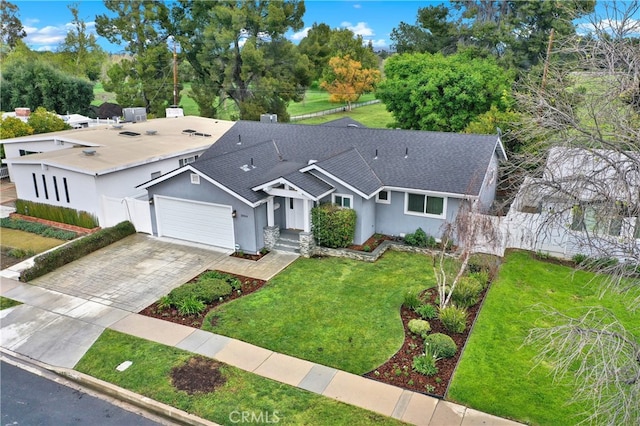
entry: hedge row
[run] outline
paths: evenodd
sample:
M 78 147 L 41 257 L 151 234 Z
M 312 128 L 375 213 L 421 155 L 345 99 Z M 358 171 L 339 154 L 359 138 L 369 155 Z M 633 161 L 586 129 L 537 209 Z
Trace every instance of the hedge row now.
M 43 237 L 54 238 L 62 240 L 72 240 L 78 236 L 75 232 L 57 229 L 44 224 L 6 217 L 1 219 L 0 220 L 0 227 L 5 228 L 19 230 L 43 236 Z
M 113 227 L 103 229 L 83 238 L 74 241 L 68 244 L 36 257 L 34 261 L 34 266 L 22 272 L 19 280 L 26 282 L 49 273 L 62 266 L 80 258 L 92 252 L 109 245 L 130 235 L 134 234 L 136 230 L 131 222 L 125 221 Z
M 75 210 L 67 207 L 57 206 L 18 199 L 16 202 L 16 212 L 23 215 L 35 217 L 61 223 L 92 229 L 98 226 L 98 221 L 96 217 L 88 212 Z
M 334 204 L 326 203 L 313 208 L 311 211 L 313 232 L 316 242 L 321 246 L 332 248 L 342 248 L 346 247 L 352 243 L 355 234 L 356 220 L 356 213 L 354 209 L 342 208 Z

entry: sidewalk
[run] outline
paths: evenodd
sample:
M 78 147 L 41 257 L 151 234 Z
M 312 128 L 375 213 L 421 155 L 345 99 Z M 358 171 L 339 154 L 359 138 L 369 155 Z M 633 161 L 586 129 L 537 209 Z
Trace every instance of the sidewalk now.
M 253 373 L 416 425 L 488 425 L 503 426 L 519 424 L 514 422 L 421 394 L 404 390 L 342 371 L 278 353 L 227 337 L 148 317 L 95 302 L 0 277 L 0 295 L 19 301 L 24 305 L 0 311 L 1 327 L 0 346 L 14 352 L 56 367 L 73 368 L 106 328 L 118 331 L 206 356 Z

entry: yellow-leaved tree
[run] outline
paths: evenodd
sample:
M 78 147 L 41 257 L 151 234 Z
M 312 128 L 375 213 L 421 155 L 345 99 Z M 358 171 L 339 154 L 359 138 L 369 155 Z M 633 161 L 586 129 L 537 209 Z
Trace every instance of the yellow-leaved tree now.
M 351 59 L 350 55 L 332 57 L 329 61 L 329 68 L 320 86 L 329 92 L 331 102 L 347 102 L 348 110 L 351 111 L 351 103 L 357 101 L 363 93 L 374 91 L 375 85 L 381 80 L 381 74 L 379 70 L 375 69 L 363 69 L 362 64 L 358 61 Z

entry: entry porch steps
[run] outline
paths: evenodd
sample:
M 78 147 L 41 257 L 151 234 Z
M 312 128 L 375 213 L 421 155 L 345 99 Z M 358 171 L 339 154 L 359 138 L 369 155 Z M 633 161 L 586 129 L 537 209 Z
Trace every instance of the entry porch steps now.
M 274 247 L 275 250 L 293 253 L 299 254 L 300 250 L 299 235 L 300 231 L 290 230 L 281 230 L 279 239 L 277 241 Z

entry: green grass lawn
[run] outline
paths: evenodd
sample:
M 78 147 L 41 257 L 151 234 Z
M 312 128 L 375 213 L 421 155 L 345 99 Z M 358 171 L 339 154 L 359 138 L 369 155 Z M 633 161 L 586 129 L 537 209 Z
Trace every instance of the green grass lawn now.
M 6 228 L 2 228 L 2 246 L 40 253 L 60 245 L 64 243 L 65 241 L 53 238 L 44 237 L 39 235 L 19 230 Z
M 407 288 L 427 288 L 435 285 L 430 259 L 424 255 L 388 251 L 375 264 L 340 258 L 325 258 L 299 259 L 270 281 L 268 285 L 259 291 L 221 306 L 208 314 L 218 316 L 217 326 L 213 327 L 205 319 L 203 329 L 252 343 L 265 348 L 357 374 L 368 372 L 387 361 L 402 345 L 405 337 L 399 311 Z
M 91 103 L 91 105 L 98 106 L 102 105 L 105 102 L 110 102 L 114 103 L 117 101 L 115 100 L 116 96 L 115 93 L 105 91 L 101 82 L 97 82 L 94 86 L 93 91 L 94 95 L 94 99 Z
M 14 300 L 0 296 L 0 310 L 6 309 L 15 306 L 22 304 L 23 303 Z
M 346 105 L 346 103 L 333 103 L 329 101 L 329 93 L 322 90 L 312 90 L 310 89 L 306 91 L 304 99 L 300 102 L 291 102 L 288 107 L 287 110 L 291 116 L 301 115 L 341 107 Z M 364 102 L 376 99 L 374 93 L 369 93 L 361 96 L 357 102 Z
M 236 418 L 230 416 L 234 412 L 270 413 L 273 423 L 277 415 L 278 424 L 297 425 L 368 425 L 372 424 L 399 425 L 404 423 L 284 384 L 261 377 L 224 364 L 221 371 L 227 382 L 213 392 L 190 395 L 172 387 L 170 373 L 173 367 L 182 365 L 194 355 L 184 351 L 110 330 L 106 330 L 75 367 L 79 371 L 109 382 L 198 416 L 222 424 L 232 424 Z M 126 371 L 118 372 L 115 367 L 127 360 L 134 362 Z
M 640 333 L 640 324 L 637 314 L 628 311 L 616 295 L 610 293 L 599 299 L 599 286 L 589 281 L 594 277 L 588 273 L 534 259 L 529 252 L 512 252 L 507 256 L 497 279 L 491 287 L 453 379 L 448 396 L 452 400 L 495 415 L 511 418 L 528 424 L 561 426 L 577 423 L 584 418 L 578 414 L 586 408 L 567 404 L 573 394 L 573 388 L 568 379 L 555 384 L 548 364 L 536 365 L 533 359 L 536 354 L 536 347 L 522 345 L 530 329 L 540 324 L 541 313 L 531 307 L 542 302 L 564 313 L 579 316 L 582 307 L 601 306 L 611 310 L 631 332 Z
M 357 108 L 349 112 L 343 112 L 297 121 L 294 123 L 301 124 L 307 124 L 314 125 L 324 123 L 345 117 L 350 117 L 368 127 L 373 128 L 386 128 L 395 121 L 390 112 L 386 111 L 384 104 L 380 103 Z

